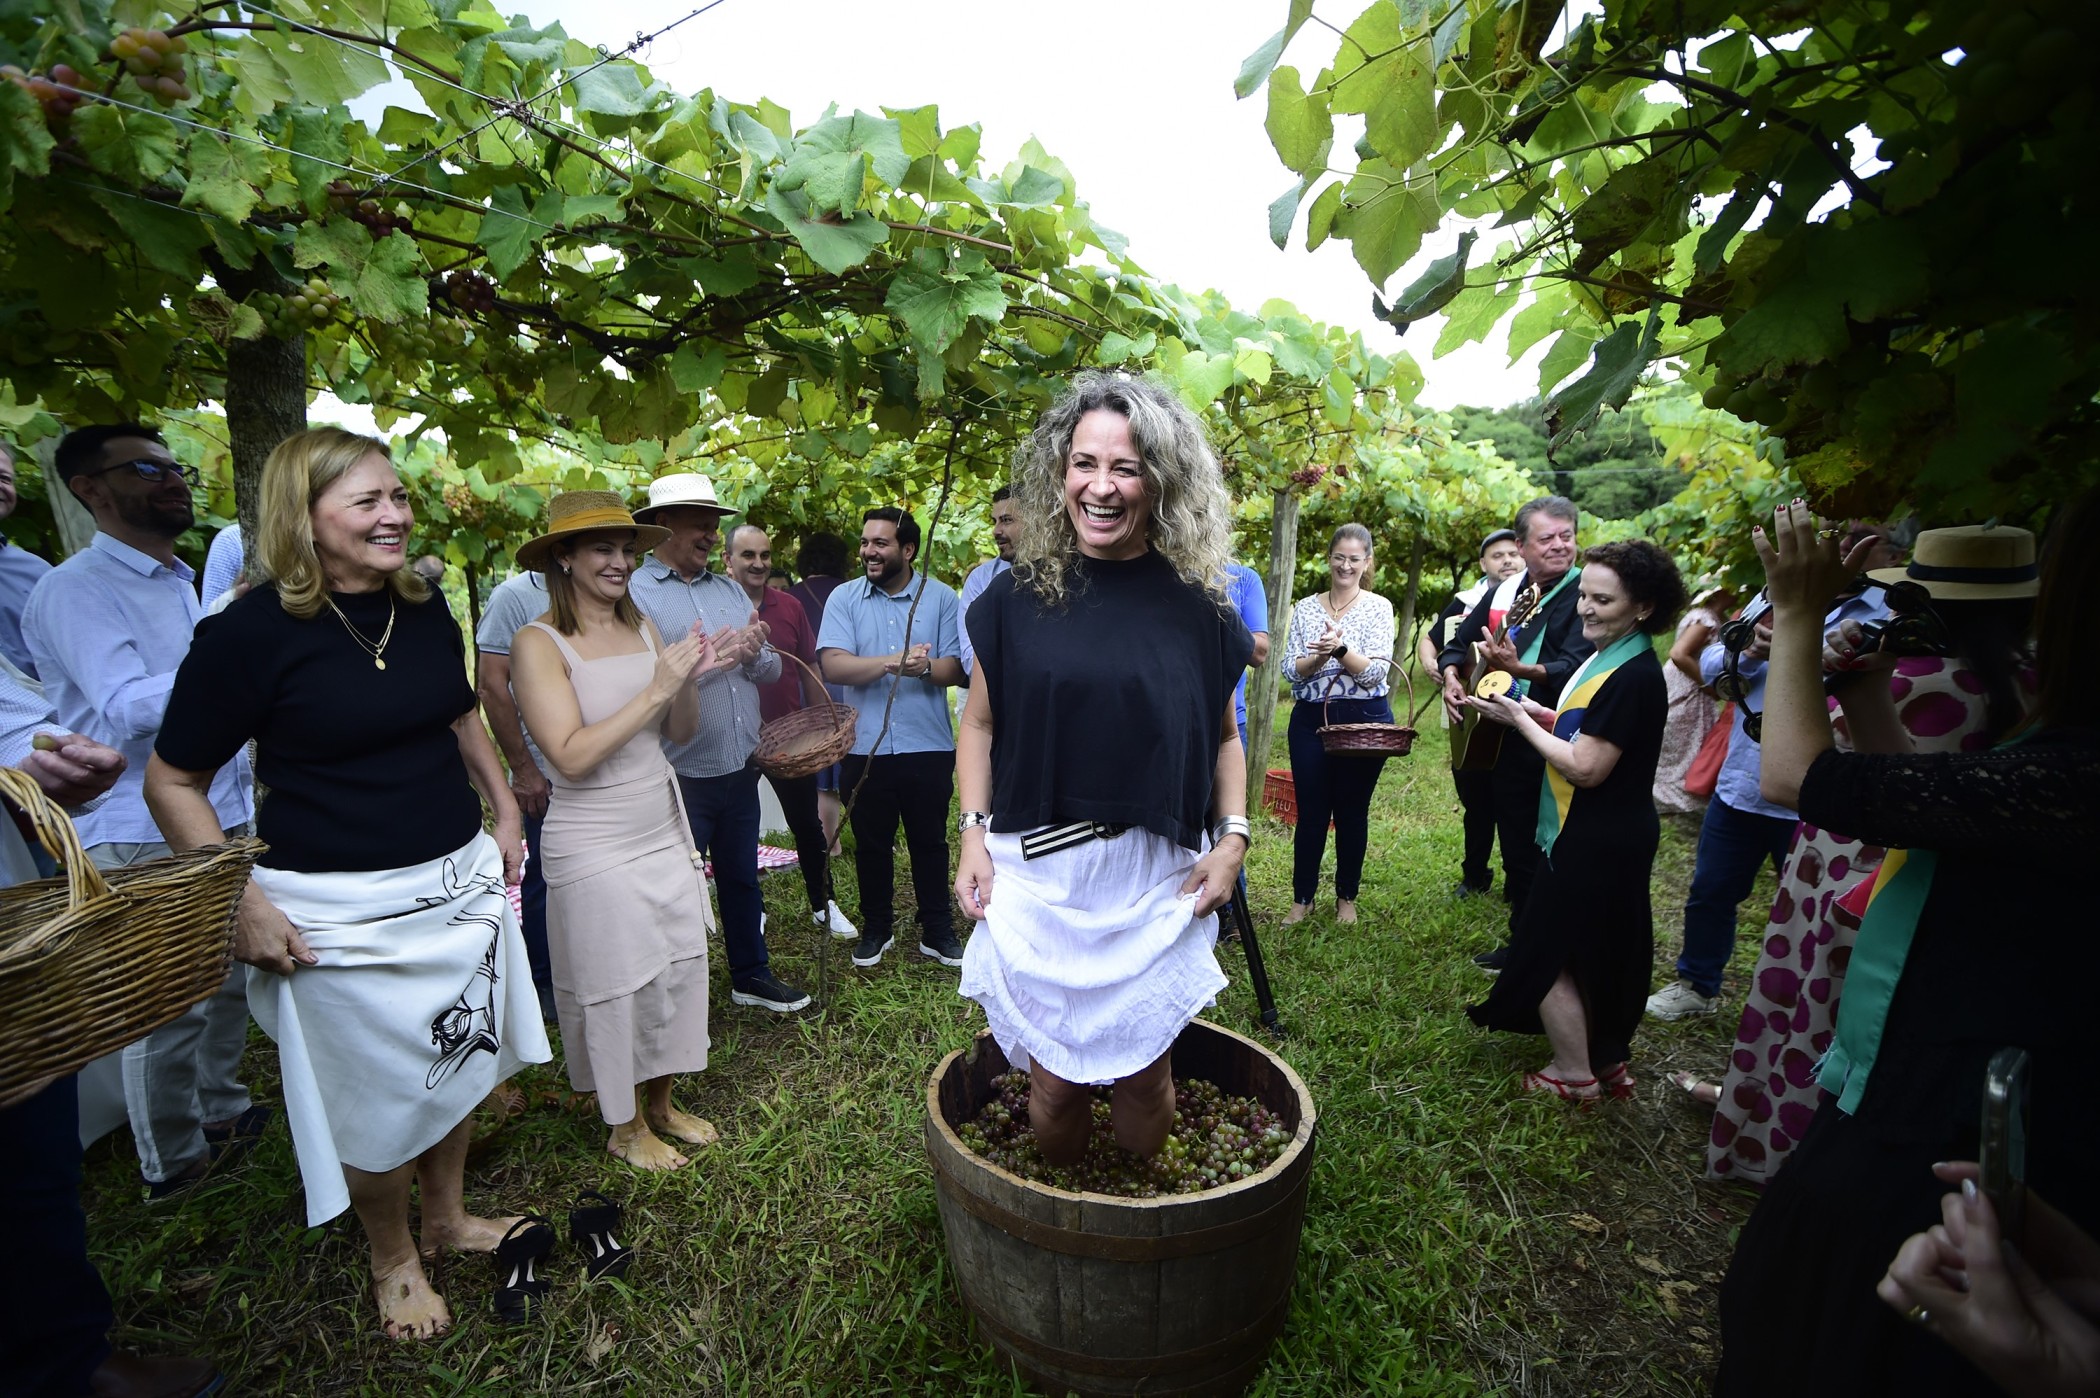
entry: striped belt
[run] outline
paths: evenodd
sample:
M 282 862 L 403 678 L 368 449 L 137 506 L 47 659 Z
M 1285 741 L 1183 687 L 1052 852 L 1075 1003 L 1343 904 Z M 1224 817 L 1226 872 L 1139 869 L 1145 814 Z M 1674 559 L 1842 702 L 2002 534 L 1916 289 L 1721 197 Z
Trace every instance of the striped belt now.
M 1133 827 L 1129 823 L 1079 822 L 1047 828 L 1020 836 L 1020 842 L 1024 860 L 1031 860 L 1099 839 L 1114 839 Z

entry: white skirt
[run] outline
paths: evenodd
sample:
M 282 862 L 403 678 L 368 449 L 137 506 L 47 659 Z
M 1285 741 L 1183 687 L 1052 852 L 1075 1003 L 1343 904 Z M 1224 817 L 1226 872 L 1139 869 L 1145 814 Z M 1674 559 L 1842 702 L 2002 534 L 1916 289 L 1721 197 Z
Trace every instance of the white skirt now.
M 1195 895 L 1179 893 L 1197 855 L 1150 831 L 1135 827 L 1114 838 L 1097 839 L 1032 860 L 1023 860 L 1018 835 L 987 833 L 986 847 L 995 871 L 985 922 L 967 944 L 959 992 L 983 1006 L 994 1037 L 1016 1069 L 1036 1063 L 1068 1082 L 1106 1083 L 1142 1070 L 1168 1050 L 1180 1032 L 1228 983 L 1214 955 L 1217 915 L 1195 916 Z
M 252 1015 L 278 1046 L 286 1110 L 305 1189 L 309 1227 L 326 1222 L 350 1206 L 344 1165 L 375 1173 L 402 1166 L 441 1141 L 504 1077 L 551 1057 L 518 921 L 505 895 L 501 857 L 495 842 L 484 832 L 452 855 L 398 870 L 315 874 L 256 867 L 253 882 L 299 931 L 320 962 L 284 976 L 249 967 L 248 996 Z

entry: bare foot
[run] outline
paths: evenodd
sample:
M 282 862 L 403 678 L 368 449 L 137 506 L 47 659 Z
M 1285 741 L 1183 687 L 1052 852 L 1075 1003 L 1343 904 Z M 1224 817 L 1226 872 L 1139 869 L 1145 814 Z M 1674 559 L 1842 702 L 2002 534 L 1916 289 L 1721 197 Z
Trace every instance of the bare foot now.
M 679 1141 L 702 1147 L 715 1143 L 719 1138 L 718 1129 L 704 1119 L 672 1107 L 661 1113 L 651 1113 L 649 1121 L 654 1130 Z
M 1311 913 L 1311 904 L 1294 902 L 1283 920 L 1286 925 L 1302 922 Z
M 675 1170 L 689 1163 L 688 1158 L 656 1135 L 641 1118 L 614 1128 L 607 1147 L 610 1153 L 639 1169 L 654 1171 Z
M 434 1338 L 449 1329 L 452 1320 L 446 1303 L 431 1287 L 419 1262 L 412 1260 L 376 1276 L 372 1288 L 381 1314 L 384 1333 L 394 1340 L 417 1340 Z
M 499 1218 L 484 1218 L 463 1213 L 455 1220 L 425 1220 L 420 1240 L 427 1255 L 442 1248 L 465 1252 L 492 1253 L 522 1216 L 510 1216 Z
M 1344 900 L 1338 899 L 1336 906 L 1336 922 L 1344 924 L 1353 924 L 1358 922 L 1358 914 L 1356 903 L 1352 900 Z

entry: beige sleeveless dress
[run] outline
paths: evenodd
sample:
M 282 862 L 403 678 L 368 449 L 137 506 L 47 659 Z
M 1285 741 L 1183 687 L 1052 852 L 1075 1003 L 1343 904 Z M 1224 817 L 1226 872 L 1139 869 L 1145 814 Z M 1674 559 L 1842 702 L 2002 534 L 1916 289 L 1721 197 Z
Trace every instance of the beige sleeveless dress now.
M 636 1112 L 636 1085 L 662 1075 L 704 1070 L 709 1050 L 707 935 L 715 924 L 703 870 L 656 726 L 641 731 L 578 784 L 550 773 L 553 791 L 541 838 L 551 970 L 565 1060 L 573 1090 L 598 1093 L 601 1115 L 610 1125 L 630 1121 Z M 584 725 L 602 722 L 648 685 L 657 658 L 654 645 L 630 655 L 584 660 L 554 628 L 530 622 L 551 637 L 565 659 Z

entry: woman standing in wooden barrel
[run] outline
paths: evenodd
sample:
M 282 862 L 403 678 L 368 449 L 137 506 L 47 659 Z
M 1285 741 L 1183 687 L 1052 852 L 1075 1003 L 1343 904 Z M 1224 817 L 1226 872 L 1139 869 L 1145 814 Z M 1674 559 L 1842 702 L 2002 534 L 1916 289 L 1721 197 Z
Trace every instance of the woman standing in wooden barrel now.
M 1157 1152 L 1172 1125 L 1175 1098 L 1167 1054 L 1178 1034 L 1227 982 L 1215 960 L 1216 910 L 1228 900 L 1248 847 L 1244 763 L 1231 702 L 1252 650 L 1252 638 L 1224 599 L 1231 501 L 1197 419 L 1170 393 L 1143 379 L 1084 375 L 1042 418 L 1018 460 L 1012 491 L 1022 517 L 1019 558 L 972 606 L 966 620 L 978 658 L 957 747 L 962 847 L 955 890 L 965 913 L 986 925 L 968 944 L 960 992 L 979 1001 L 1009 1062 L 1031 1070 L 1031 1122 L 1044 1159 L 1069 1165 L 1084 1153 L 1092 1122 L 1088 1085 L 1111 1082 L 1116 1141 L 1139 1155 Z

